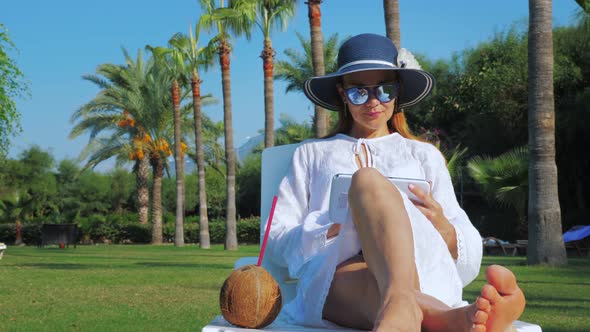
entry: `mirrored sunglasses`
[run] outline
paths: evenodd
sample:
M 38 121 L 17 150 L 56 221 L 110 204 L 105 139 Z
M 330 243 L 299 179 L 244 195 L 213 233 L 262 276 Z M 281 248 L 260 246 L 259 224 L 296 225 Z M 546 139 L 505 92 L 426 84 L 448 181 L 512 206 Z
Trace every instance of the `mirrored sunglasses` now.
M 395 83 L 391 84 L 385 84 L 374 86 L 365 86 L 346 88 L 345 90 L 347 98 L 352 104 L 357 105 L 361 105 L 365 103 L 369 100 L 371 94 L 373 94 L 380 102 L 385 103 L 391 102 L 393 100 L 398 96 L 398 84 Z

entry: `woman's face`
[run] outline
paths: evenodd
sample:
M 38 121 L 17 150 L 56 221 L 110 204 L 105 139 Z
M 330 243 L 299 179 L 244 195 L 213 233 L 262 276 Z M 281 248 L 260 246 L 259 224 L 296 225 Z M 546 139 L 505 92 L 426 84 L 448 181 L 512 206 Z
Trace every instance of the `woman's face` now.
M 393 72 L 377 71 L 366 71 L 348 74 L 342 77 L 342 84 L 338 86 L 339 93 L 342 99 L 346 104 L 348 111 L 352 117 L 353 123 L 350 135 L 358 138 L 362 137 L 366 138 L 383 136 L 389 134 L 387 123 L 393 114 L 396 99 L 386 102 L 380 101 L 375 94 L 377 91 L 373 87 L 385 84 L 395 84 L 395 78 Z M 360 105 L 353 104 L 348 98 L 345 90 L 353 87 L 370 87 L 365 91 L 369 92 L 369 97 L 366 102 Z

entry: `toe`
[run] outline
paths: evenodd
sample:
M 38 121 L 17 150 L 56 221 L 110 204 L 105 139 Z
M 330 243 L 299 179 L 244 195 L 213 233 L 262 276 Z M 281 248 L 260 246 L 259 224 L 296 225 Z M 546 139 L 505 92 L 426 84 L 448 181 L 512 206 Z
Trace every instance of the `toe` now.
M 481 293 L 481 297 L 482 297 L 488 301 L 489 301 L 490 306 L 497 302 L 501 301 L 502 298 L 498 292 L 495 287 L 489 284 L 487 284 L 482 287 Z
M 504 267 L 499 265 L 491 265 L 486 268 L 486 278 L 489 284 L 493 285 L 497 290 L 501 294 L 511 294 L 515 292 L 518 288 L 515 275 L 511 271 Z
M 476 306 L 477 309 L 485 312 L 489 312 L 491 310 L 491 306 L 489 301 L 485 298 L 480 296 L 480 297 L 477 298 L 475 302 Z
M 473 324 L 471 330 L 470 328 L 470 332 L 486 332 L 486 328 L 485 324 Z
M 473 323 L 478 324 L 485 324 L 488 318 L 488 314 L 486 312 L 482 311 L 476 311 L 473 318 Z

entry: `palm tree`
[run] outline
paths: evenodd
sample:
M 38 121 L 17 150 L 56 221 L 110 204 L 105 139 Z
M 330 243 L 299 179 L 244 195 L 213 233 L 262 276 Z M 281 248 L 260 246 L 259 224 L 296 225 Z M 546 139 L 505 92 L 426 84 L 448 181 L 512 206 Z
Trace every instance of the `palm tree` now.
M 528 101 L 529 109 L 528 113 L 529 147 L 529 200 L 528 204 L 529 226 L 529 237 L 528 264 L 535 264 L 546 263 L 552 265 L 562 265 L 568 263 L 562 235 L 561 214 L 558 196 L 557 177 L 557 169 L 555 161 L 555 127 L 553 73 L 553 61 L 552 0 L 529 0 L 529 26 L 528 39 L 529 79 Z
M 22 237 L 22 220 L 25 215 L 26 207 L 26 202 L 22 199 L 21 195 L 18 191 L 14 191 L 6 195 L 0 199 L 0 211 L 4 217 L 10 220 L 14 220 L 16 233 L 15 234 L 15 245 L 24 245 Z
M 237 240 L 236 225 L 235 184 L 236 164 L 233 134 L 230 68 L 230 61 L 231 45 L 229 31 L 236 36 L 245 35 L 248 39 L 250 35 L 250 24 L 254 19 L 251 14 L 255 12 L 254 9 L 255 3 L 248 0 L 230 0 L 227 8 L 224 0 L 219 0 L 219 8 L 215 7 L 215 0 L 201 0 L 202 13 L 201 18 L 204 27 L 210 28 L 215 27 L 217 34 L 210 42 L 210 46 L 215 46 L 218 53 L 222 76 L 222 82 L 224 113 L 225 152 L 227 165 L 226 169 L 227 193 L 226 226 L 225 250 L 237 250 L 238 246 Z
M 308 15 L 310 27 L 312 59 L 313 67 L 313 76 L 321 76 L 325 74 L 323 43 L 323 36 L 321 28 L 321 11 L 320 6 L 323 0 L 309 0 L 305 3 L 308 5 Z M 328 132 L 327 115 L 326 110 L 314 104 L 315 114 L 314 124 L 316 131 L 316 137 L 321 137 L 326 136 Z
M 204 157 L 205 166 L 209 166 L 213 169 L 221 174 L 225 177 L 225 166 L 226 162 L 224 149 L 220 142 L 224 134 L 224 128 L 223 121 L 215 122 L 207 117 L 203 117 L 203 128 L 205 129 L 203 133 L 204 149 L 203 153 Z
M 90 141 L 82 152 L 80 158 L 88 158 L 85 168 L 94 166 L 115 155 L 119 164 L 127 158 L 136 163 L 134 168 L 139 174 L 145 159 L 152 167 L 153 176 L 152 199 L 152 244 L 159 244 L 163 242 L 162 229 L 162 177 L 167 164 L 167 157 L 172 154 L 168 142 L 171 141 L 172 115 L 169 111 L 172 107 L 170 93 L 171 77 L 151 59 L 146 64 L 140 51 L 135 61 L 124 51 L 127 65 L 117 65 L 107 64 L 99 66 L 97 70 L 98 75 L 88 75 L 83 78 L 95 83 L 102 88 L 95 98 L 76 111 L 72 117 L 72 121 L 80 120 L 71 131 L 70 137 L 76 137 L 85 132 L 90 132 Z M 104 137 L 96 137 L 100 132 L 106 132 Z M 186 96 L 180 96 L 181 100 Z
M 260 29 L 263 34 L 264 39 L 263 48 L 261 55 L 263 62 L 264 84 L 265 118 L 265 138 L 264 143 L 265 147 L 272 147 L 274 144 L 274 98 L 273 75 L 274 58 L 276 53 L 272 46 L 272 42 L 270 36 L 271 30 L 273 26 L 280 26 L 284 31 L 288 21 L 294 16 L 296 0 L 257 0 L 256 15 L 255 23 Z
M 93 100 L 83 106 L 70 117 L 72 122 L 79 121 L 71 131 L 70 138 L 75 138 L 85 132 L 90 132 L 91 140 L 86 150 L 81 155 L 82 160 L 92 155 L 84 168 L 93 167 L 113 156 L 123 156 L 134 155 L 130 159 L 135 161 L 134 170 L 136 177 L 139 223 L 148 224 L 149 203 L 149 188 L 148 184 L 149 170 L 149 162 L 144 150 L 133 150 L 133 144 L 128 141 L 120 140 L 121 136 L 129 135 L 132 141 L 140 141 L 144 139 L 145 131 L 142 126 L 135 126 L 137 119 L 141 119 L 143 109 L 142 100 L 139 96 L 139 90 L 143 83 L 147 74 L 152 66 L 152 62 L 145 63 L 142 54 L 138 52 L 137 59 L 133 60 L 124 49 L 126 65 L 122 66 L 110 64 L 104 64 L 98 67 L 96 74 L 83 76 L 84 79 L 97 85 L 101 90 Z M 109 145 L 105 145 L 106 140 L 92 142 L 101 131 L 115 131 Z M 120 158 L 119 162 L 125 160 Z
M 452 180 L 454 186 L 461 179 L 462 173 L 461 175 L 463 163 L 468 149 L 467 147 L 461 148 L 460 144 L 453 148 L 446 150 L 441 151 L 445 157 L 447 161 L 447 168 Z
M 294 119 L 285 114 L 281 114 L 279 120 L 281 127 L 277 130 L 276 134 L 277 138 L 277 144 L 280 145 L 296 143 L 299 143 L 306 139 L 312 138 L 314 133 L 310 125 L 306 122 L 301 123 L 297 123 Z
M 152 195 L 152 216 L 153 222 L 152 243 L 159 244 L 163 242 L 162 235 L 162 181 L 165 169 L 167 168 L 168 158 L 172 153 L 169 144 L 172 140 L 174 131 L 173 116 L 169 110 L 173 107 L 170 95 L 170 88 L 172 85 L 173 79 L 169 74 L 168 70 L 161 67 L 155 66 L 147 78 L 145 92 L 143 97 L 148 107 L 146 112 L 148 116 L 146 124 L 149 129 L 149 133 L 153 139 L 147 142 L 146 146 L 149 150 L 150 154 L 150 163 L 152 167 L 153 180 Z M 187 97 L 186 91 L 178 97 L 180 102 Z M 182 155 L 182 146 L 180 153 Z M 181 110 L 181 114 L 185 113 Z M 183 172 L 183 168 L 179 171 Z M 175 243 L 177 238 L 175 235 Z
M 387 37 L 392 40 L 396 47 L 400 50 L 401 44 L 401 39 L 399 7 L 399 0 L 383 0 L 384 14 L 385 18 L 386 32 Z
M 296 33 L 303 50 L 303 54 L 297 50 L 289 48 L 283 52 L 287 56 L 288 60 L 280 60 L 276 62 L 274 78 L 286 81 L 287 83 L 286 92 L 295 91 L 303 93 L 303 84 L 306 79 L 314 75 L 312 55 L 312 50 L 311 41 Z M 327 72 L 335 72 L 337 69 L 337 54 L 341 43 L 338 39 L 338 34 L 332 34 L 324 43 L 323 49 L 324 53 L 324 63 Z M 337 117 L 337 112 L 328 112 L 332 123 L 336 123 Z
M 185 74 L 186 70 L 186 63 L 185 54 L 181 48 L 177 47 L 179 35 L 174 35 L 169 41 L 169 48 L 147 46 L 147 49 L 151 50 L 157 60 L 166 70 L 172 81 L 171 88 L 171 96 L 173 111 L 174 137 L 174 150 L 176 183 L 176 204 L 175 227 L 175 246 L 179 247 L 184 245 L 184 207 L 185 203 L 184 186 L 184 156 L 181 127 L 180 100 L 180 83 L 186 84 Z
M 280 80 L 288 82 L 285 92 L 291 92 L 291 91 L 303 93 L 303 84 L 306 79 L 314 75 L 313 72 L 312 48 L 310 40 L 304 38 L 301 34 L 296 33 L 303 50 L 303 54 L 298 50 L 290 48 L 285 50 L 284 53 L 289 60 L 280 60 L 276 62 L 274 78 Z M 327 41 L 325 41 L 323 46 L 325 66 L 328 72 L 335 72 L 337 69 L 337 55 L 341 42 L 339 42 L 337 32 L 329 37 Z
M 492 203 L 496 202 L 501 205 L 514 208 L 518 217 L 518 229 L 523 230 L 526 220 L 526 207 L 528 184 L 528 146 L 521 146 L 494 158 L 473 157 L 468 163 L 467 167 L 469 174 L 476 182 L 482 190 L 485 197 Z
M 207 69 L 211 65 L 213 58 L 213 49 L 208 47 L 199 47 L 198 44 L 202 22 L 200 19 L 196 26 L 193 34 L 192 27 L 189 26 L 189 36 L 180 33 L 175 35 L 170 41 L 171 46 L 181 53 L 186 62 L 186 69 L 184 72 L 190 75 L 191 93 L 192 91 L 195 144 L 196 152 L 195 159 L 198 171 L 199 222 L 199 243 L 201 248 L 206 249 L 210 249 L 210 239 L 208 221 L 207 202 L 205 172 L 204 149 L 203 130 L 202 100 L 200 88 L 202 82 L 199 75 L 199 68 Z

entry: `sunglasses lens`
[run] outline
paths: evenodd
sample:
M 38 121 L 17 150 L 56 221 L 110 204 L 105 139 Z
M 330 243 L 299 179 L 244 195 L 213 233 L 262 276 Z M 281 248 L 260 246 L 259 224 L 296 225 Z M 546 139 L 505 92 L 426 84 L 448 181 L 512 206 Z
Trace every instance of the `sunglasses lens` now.
M 397 97 L 397 85 L 383 85 L 375 88 L 375 93 L 377 98 L 382 102 L 389 102 Z
M 378 100 L 385 103 L 389 102 L 396 98 L 398 93 L 396 84 L 391 84 L 389 85 L 384 85 L 373 87 L 354 87 L 346 89 L 346 93 L 349 100 L 352 104 L 357 105 L 361 105 L 367 102 L 371 93 L 373 93 Z
M 369 97 L 369 91 L 367 88 L 355 87 L 346 90 L 347 95 L 350 102 L 356 105 L 361 105 L 365 103 L 368 99 Z

